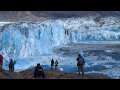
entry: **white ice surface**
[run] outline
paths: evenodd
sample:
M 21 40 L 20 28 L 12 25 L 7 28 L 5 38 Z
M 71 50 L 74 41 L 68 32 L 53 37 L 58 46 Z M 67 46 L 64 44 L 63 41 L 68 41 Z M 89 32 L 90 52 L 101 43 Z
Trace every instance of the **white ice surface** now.
M 76 58 L 74 57 L 66 58 L 61 57 L 58 55 L 52 55 L 54 46 L 62 46 L 70 42 L 73 43 L 83 43 L 84 41 L 84 44 L 91 43 L 91 41 L 95 44 L 111 44 L 115 43 L 120 44 L 119 40 L 120 38 L 120 30 L 119 26 L 120 24 L 119 22 L 120 18 L 114 17 L 102 18 L 101 17 L 100 22 L 96 23 L 94 20 L 94 17 L 83 17 L 79 18 L 72 18 L 64 19 L 48 20 L 41 22 L 34 23 L 32 22 L 27 23 L 23 22 L 24 23 L 10 22 L 0 22 L 0 51 L 1 51 L 4 58 L 4 63 L 3 67 L 4 69 L 8 69 L 8 63 L 11 58 L 15 60 L 16 60 L 15 71 L 24 70 L 30 67 L 35 65 L 39 62 L 44 65 L 50 65 L 50 60 L 53 58 L 58 59 L 60 64 L 67 65 L 76 65 Z M 116 62 L 111 57 L 107 57 L 105 61 L 98 61 L 97 62 L 96 57 L 91 57 L 86 59 L 90 60 L 86 64 L 89 68 L 89 63 L 94 63 L 90 66 L 101 64 L 103 64 L 106 62 L 112 62 L 110 61 Z M 113 69 L 112 74 L 113 72 L 113 74 L 120 71 L 118 70 L 114 71 Z M 104 50 L 107 52 L 112 52 L 112 50 Z M 68 34 L 64 32 L 66 31 L 64 30 L 68 30 Z M 84 54 L 81 50 L 80 54 L 84 55 Z M 100 24 L 104 22 L 103 26 Z M 107 65 L 106 65 L 106 67 L 112 67 Z M 85 28 L 87 26 L 90 28 Z

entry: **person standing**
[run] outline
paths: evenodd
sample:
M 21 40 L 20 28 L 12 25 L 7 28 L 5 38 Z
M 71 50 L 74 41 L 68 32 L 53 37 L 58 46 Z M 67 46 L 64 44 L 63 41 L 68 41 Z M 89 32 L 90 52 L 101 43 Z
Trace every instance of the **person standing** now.
M 3 57 L 1 53 L 0 55 L 0 71 L 2 71 L 3 59 Z
M 10 60 L 9 65 L 9 71 L 14 71 L 14 70 L 15 60 L 14 62 L 11 58 Z
M 83 67 L 84 69 L 85 61 L 84 59 L 79 53 L 78 56 L 76 60 L 78 61 L 77 64 L 78 71 L 78 75 L 80 75 L 80 70 L 82 72 L 82 76 L 84 76 L 84 72 Z
M 58 61 L 56 59 L 55 64 L 55 70 L 57 70 L 58 65 Z
M 54 65 L 54 60 L 52 58 L 51 63 L 51 71 L 53 69 Z

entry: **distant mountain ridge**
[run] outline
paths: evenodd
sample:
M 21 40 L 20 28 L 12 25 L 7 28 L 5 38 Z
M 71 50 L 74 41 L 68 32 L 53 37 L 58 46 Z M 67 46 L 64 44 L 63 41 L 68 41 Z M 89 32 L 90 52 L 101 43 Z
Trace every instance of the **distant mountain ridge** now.
M 108 16 L 113 16 L 117 17 L 115 16 L 120 16 L 120 11 L 0 11 L 0 21 L 38 21 L 45 20 L 49 18 L 67 18 L 76 17 L 91 16 L 103 17 Z

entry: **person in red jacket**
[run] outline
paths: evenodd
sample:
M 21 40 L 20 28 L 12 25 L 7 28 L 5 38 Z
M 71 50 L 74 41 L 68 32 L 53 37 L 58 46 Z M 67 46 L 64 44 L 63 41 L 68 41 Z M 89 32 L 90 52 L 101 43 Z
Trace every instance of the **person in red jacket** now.
M 0 71 L 2 71 L 3 59 L 3 57 L 0 53 Z

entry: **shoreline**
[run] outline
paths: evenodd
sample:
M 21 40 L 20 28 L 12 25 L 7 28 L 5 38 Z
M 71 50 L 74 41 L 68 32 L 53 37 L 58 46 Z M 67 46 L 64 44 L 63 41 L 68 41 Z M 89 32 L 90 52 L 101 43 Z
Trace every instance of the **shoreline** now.
M 43 79 L 113 79 L 108 76 L 103 74 L 96 73 L 92 73 L 88 74 L 86 72 L 84 76 L 80 75 L 82 74 L 79 75 L 76 73 L 69 72 L 57 70 L 44 69 L 45 74 L 45 78 Z M 2 70 L 4 71 L 0 72 L 0 79 L 35 79 L 34 76 L 34 69 L 28 69 L 23 71 L 17 72 L 13 72 L 6 70 Z

